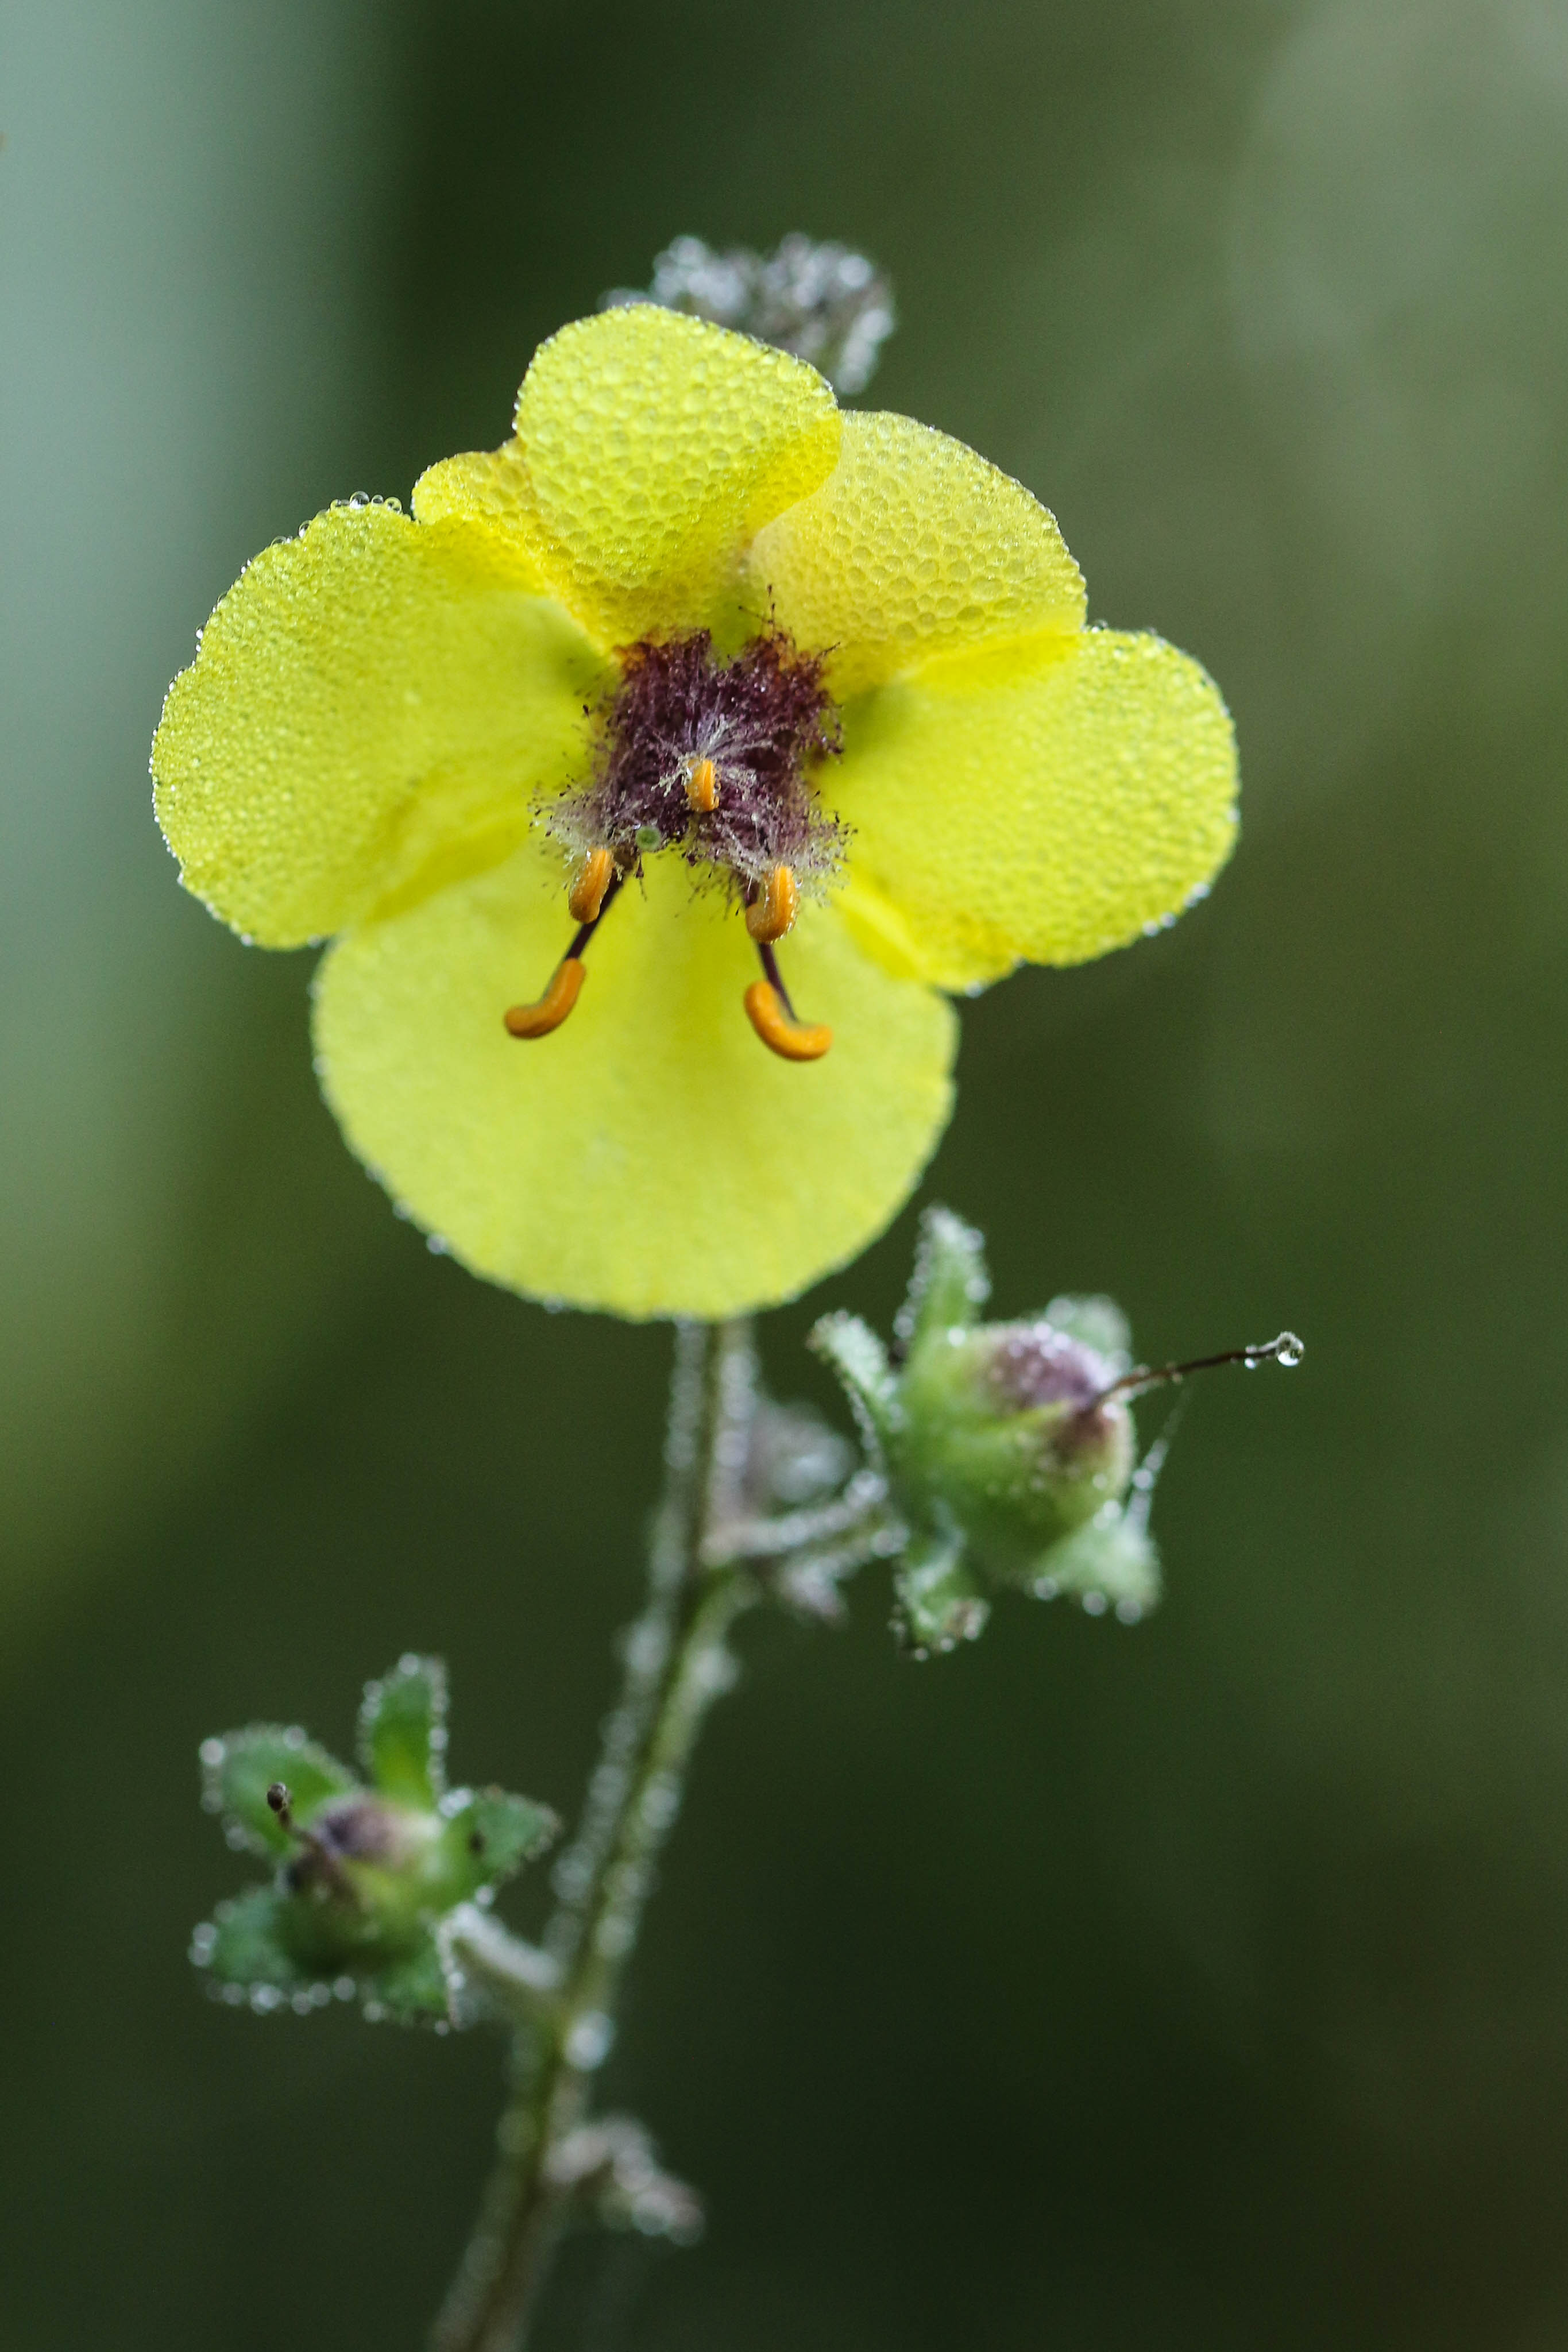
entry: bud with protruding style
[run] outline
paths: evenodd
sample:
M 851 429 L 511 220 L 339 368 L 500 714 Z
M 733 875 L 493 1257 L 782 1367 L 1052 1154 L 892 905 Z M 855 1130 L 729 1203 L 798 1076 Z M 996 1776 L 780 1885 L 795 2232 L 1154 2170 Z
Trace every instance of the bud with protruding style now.
M 909 1536 L 897 1580 L 901 1623 L 918 1654 L 949 1649 L 983 1630 L 994 1591 L 1012 1586 L 1043 1598 L 1069 1593 L 1095 1615 L 1111 1607 L 1125 1622 L 1142 1616 L 1160 1597 L 1159 1559 L 1147 1526 L 1156 1455 L 1139 1468 L 1131 1396 L 1158 1381 L 1180 1379 L 1197 1365 L 1131 1369 L 1127 1322 L 1108 1297 L 1058 1297 L 1039 1315 L 1003 1324 L 979 1321 L 990 1291 L 982 1235 L 940 1207 L 926 1213 L 911 1288 L 896 1321 L 892 1352 L 858 1317 L 830 1316 L 816 1326 L 812 1340 L 843 1381 Z M 1279 1340 L 1205 1361 L 1299 1361 L 1300 1343 L 1285 1333 Z
M 191 1953 L 220 1997 L 264 2011 L 287 2005 L 303 2012 L 337 1994 L 361 1998 L 367 2015 L 446 2018 L 453 2008 L 444 1928 L 464 1906 L 489 1896 L 554 1833 L 555 1818 L 549 1809 L 497 1790 L 447 1789 L 445 1773 L 446 1683 L 440 1661 L 408 1654 L 386 1676 L 367 1685 L 359 1723 L 364 1782 L 299 1729 L 258 1724 L 203 1743 L 205 1807 L 222 1815 L 230 1844 L 273 1859 L 273 1881 L 247 1889 L 195 1930 Z

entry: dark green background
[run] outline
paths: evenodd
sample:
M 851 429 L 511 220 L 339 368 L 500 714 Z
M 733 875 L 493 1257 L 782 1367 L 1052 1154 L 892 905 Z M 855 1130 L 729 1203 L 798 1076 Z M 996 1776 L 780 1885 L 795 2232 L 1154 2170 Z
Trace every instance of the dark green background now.
M 759 1622 L 701 1756 L 606 2080 L 711 2202 L 700 2252 L 584 2252 L 561 2284 L 551 2339 L 592 2352 L 1110 2352 L 1271 2347 L 1568 2347 L 1568 1363 L 1563 1304 L 1568 919 L 1564 730 L 1568 16 L 1559 0 L 994 0 L 987 7 L 511 5 L 490 0 L 19 0 L 0 32 L 5 845 L 0 930 L 5 2084 L 0 2331 L 5 2346 L 239 2352 L 416 2345 L 474 2198 L 496 2100 L 494 2045 L 216 2011 L 184 1961 L 188 1925 L 244 1874 L 195 1805 L 197 1738 L 250 1715 L 297 1717 L 342 1744 L 362 1678 L 414 1644 L 452 1662 L 456 1769 L 573 1805 L 605 1699 L 655 1470 L 666 1336 L 526 1307 L 431 1257 L 347 1157 L 311 1086 L 302 959 L 247 955 L 180 893 L 149 814 L 144 757 L 163 688 L 243 559 L 339 493 L 406 490 L 432 457 L 500 439 L 531 345 L 684 230 L 764 244 L 792 226 L 860 242 L 892 269 L 905 321 L 871 396 L 959 434 L 1026 479 L 1058 514 L 1101 618 L 1157 627 L 1208 663 L 1237 712 L 1246 778 L 1244 841 L 1215 897 L 1169 936 L 1081 972 L 1022 974 L 965 1011 L 961 1106 L 928 1188 L 988 1229 L 1003 1307 L 1105 1286 L 1155 1355 L 1302 1330 L 1307 1365 L 1195 1395 L 1158 1499 L 1170 1600 L 1137 1631 L 1019 1602 L 973 1651 L 922 1670 L 895 1658 L 873 1578 L 844 1637 Z M 911 1246 L 910 1222 L 765 1333 L 774 1385 L 826 1397 L 798 1343 L 823 1305 L 890 1312 Z

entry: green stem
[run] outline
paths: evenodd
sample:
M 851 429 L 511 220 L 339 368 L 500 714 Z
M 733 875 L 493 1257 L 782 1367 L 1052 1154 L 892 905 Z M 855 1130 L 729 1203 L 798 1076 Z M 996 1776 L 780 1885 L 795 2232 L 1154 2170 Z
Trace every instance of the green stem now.
M 587 2115 L 595 2075 L 612 2044 L 620 1982 L 635 1947 L 658 1853 L 679 1811 L 686 1770 L 708 1706 L 734 1678 L 726 1636 L 736 1617 L 758 1594 L 739 1564 L 704 1570 L 701 1555 L 715 1531 L 736 1519 L 756 1401 L 755 1365 L 749 1325 L 679 1327 L 666 1451 L 666 1488 L 649 1542 L 647 1605 L 624 1638 L 626 1679 L 620 1702 L 607 1722 L 581 1827 L 555 1869 L 560 1906 L 545 1933 L 545 1948 L 559 1970 L 559 1991 L 541 2020 L 520 2028 L 512 2050 L 513 2090 L 498 2131 L 499 2152 L 474 2233 L 432 2336 L 433 2352 L 520 2352 L 572 2205 L 572 2187 L 552 2175 L 552 2158 Z

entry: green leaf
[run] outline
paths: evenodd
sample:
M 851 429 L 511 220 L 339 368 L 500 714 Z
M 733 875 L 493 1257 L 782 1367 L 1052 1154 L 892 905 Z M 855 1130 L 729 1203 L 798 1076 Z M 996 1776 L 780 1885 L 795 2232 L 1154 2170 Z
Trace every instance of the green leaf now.
M 977 1638 L 988 1619 L 989 1606 L 964 1562 L 963 1538 L 955 1534 L 931 1539 L 910 1552 L 894 1579 L 903 1627 L 916 1657 L 952 1651 L 962 1641 Z
M 374 2020 L 379 2015 L 404 2021 L 418 2018 L 447 2018 L 450 2011 L 448 1990 L 436 1937 L 426 1934 L 412 1951 L 361 1980 L 365 2014 Z
M 482 1886 L 501 1885 L 559 1832 L 559 1818 L 546 1806 L 493 1789 L 463 1793 L 448 1803 L 444 1838 L 447 1883 L 455 1889 L 452 1901 L 468 1899 Z
M 204 1741 L 200 1753 L 204 1777 L 204 1807 L 222 1815 L 230 1843 L 277 1858 L 290 1851 L 293 1842 L 267 1801 L 268 1788 L 280 1782 L 289 1790 L 293 1818 L 298 1826 L 306 1827 L 323 1802 L 357 1786 L 353 1772 L 296 1727 L 256 1725 Z
M 290 1990 L 302 1981 L 301 1972 L 288 1951 L 281 1929 L 287 1898 L 270 1887 L 255 1886 L 218 1906 L 212 1920 L 198 1927 L 192 1938 L 191 1958 L 218 1984 L 247 1989 L 259 1986 Z
M 379 1790 L 408 1805 L 426 1809 L 434 1805 L 445 1788 L 447 1675 L 441 1660 L 405 1654 L 383 1679 L 366 1684 L 359 1724 L 359 1752 L 364 1770 Z

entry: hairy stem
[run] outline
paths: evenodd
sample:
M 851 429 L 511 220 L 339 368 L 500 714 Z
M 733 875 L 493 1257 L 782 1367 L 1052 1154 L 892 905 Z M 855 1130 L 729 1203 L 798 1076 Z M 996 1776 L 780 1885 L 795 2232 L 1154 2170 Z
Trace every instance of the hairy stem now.
M 679 1808 L 686 1769 L 708 1706 L 734 1678 L 726 1634 L 757 1590 L 739 1563 L 705 1570 L 701 1560 L 714 1533 L 738 1518 L 757 1391 L 750 1326 L 679 1327 L 665 1454 L 666 1487 L 649 1540 L 647 1605 L 623 1639 L 625 1684 L 607 1724 L 580 1828 L 554 1870 L 559 1906 L 543 1940 L 560 1988 L 541 2016 L 519 2028 L 512 2052 L 512 2092 L 498 2132 L 499 2152 L 475 2231 L 432 2336 L 433 2352 L 519 2352 L 568 2217 L 574 2189 L 552 2161 L 587 2113 L 595 2073 L 611 2048 L 620 1981 L 635 1946 L 658 1852 Z

